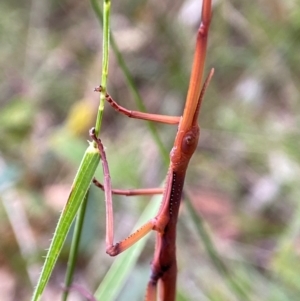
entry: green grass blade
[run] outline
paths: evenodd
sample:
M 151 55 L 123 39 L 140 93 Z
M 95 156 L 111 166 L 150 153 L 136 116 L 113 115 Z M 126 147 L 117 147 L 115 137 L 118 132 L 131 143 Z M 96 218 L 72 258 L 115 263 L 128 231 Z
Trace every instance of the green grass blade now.
M 42 294 L 54 268 L 56 262 L 68 232 L 79 208 L 86 194 L 99 162 L 100 158 L 98 151 L 91 143 L 84 155 L 83 159 L 74 180 L 69 198 L 61 214 L 49 249 L 47 253 L 43 268 L 37 285 L 32 298 L 32 301 L 38 301 Z
M 239 300 L 250 300 L 248 294 L 238 281 L 231 273 L 226 266 L 222 260 L 215 247 L 207 231 L 204 226 L 203 220 L 202 220 L 201 216 L 196 213 L 189 199 L 190 198 L 185 197 L 186 203 L 189 213 L 196 228 L 198 234 L 201 240 L 208 255 L 217 271 L 225 278 L 225 282 L 231 290 Z
M 72 244 L 70 249 L 68 261 L 66 274 L 64 283 L 64 287 L 67 288 L 71 285 L 77 257 L 79 246 L 82 230 L 86 211 L 87 201 L 88 203 L 89 190 L 88 190 L 81 205 L 76 219 L 74 233 L 72 239 Z M 62 301 L 66 301 L 68 297 L 69 290 L 65 290 L 62 296 Z
M 95 291 L 95 296 L 99 301 L 103 300 L 110 301 L 115 300 L 129 276 L 132 270 L 135 265 L 138 258 L 145 245 L 149 235 L 148 235 L 142 239 L 130 248 L 123 253 L 118 256 L 107 273 L 105 277 L 101 282 L 96 292 Z M 139 227 L 154 216 L 157 212 L 160 204 L 161 196 L 154 196 L 151 200 L 141 215 L 133 231 Z
M 104 109 L 105 98 L 108 74 L 109 62 L 109 54 L 110 20 L 110 9 L 111 5 L 110 0 L 104 0 L 103 3 L 103 38 L 102 61 L 102 70 L 101 85 L 103 89 L 100 94 L 100 98 L 96 121 L 95 126 L 96 135 L 98 136 L 101 128 Z M 87 194 L 83 203 L 79 210 L 75 225 L 75 229 L 72 241 L 68 262 L 65 280 L 65 287 L 69 287 L 71 285 L 76 262 L 77 254 L 79 246 L 82 230 L 82 228 L 85 216 L 87 200 Z M 62 300 L 66 301 L 68 296 L 68 290 L 66 290 L 62 296 Z
M 110 40 L 111 46 L 117 59 L 119 67 L 120 67 L 125 77 L 126 82 L 131 92 L 139 110 L 145 112 L 146 108 L 144 104 L 141 96 L 137 89 L 132 76 L 118 47 L 112 34 L 111 33 Z M 169 154 L 161 140 L 155 127 L 153 122 L 148 121 L 147 124 L 154 141 L 158 148 L 163 158 L 164 164 L 167 166 L 169 163 Z M 100 24 L 103 24 L 103 16 L 102 11 L 97 0 L 90 0 L 93 9 L 97 17 Z

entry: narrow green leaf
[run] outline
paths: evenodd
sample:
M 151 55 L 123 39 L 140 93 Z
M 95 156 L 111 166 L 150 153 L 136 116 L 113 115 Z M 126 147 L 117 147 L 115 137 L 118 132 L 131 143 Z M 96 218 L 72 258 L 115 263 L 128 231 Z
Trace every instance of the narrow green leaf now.
M 92 142 L 86 151 L 73 183 L 71 191 L 67 202 L 62 212 L 57 225 L 50 247 L 48 251 L 40 277 L 31 301 L 38 301 L 42 294 L 54 268 L 56 262 L 68 232 L 80 206 L 86 194 L 100 160 L 100 157 L 97 149 L 95 149 Z
M 88 200 L 89 192 L 91 190 L 88 190 L 78 212 L 75 224 L 74 233 L 72 238 L 72 242 L 69 254 L 68 262 L 67 267 L 64 284 L 65 288 L 70 287 L 71 283 L 72 283 L 77 257 L 82 231 Z M 62 301 L 66 301 L 68 297 L 69 291 L 70 290 L 65 290 L 62 296 Z
M 110 7 L 111 5 L 110 0 L 104 0 L 103 3 L 103 38 L 102 61 L 102 70 L 101 85 L 103 89 L 100 95 L 99 105 L 97 115 L 95 126 L 95 131 L 97 136 L 99 136 L 103 117 L 107 83 L 109 66 L 109 47 L 110 25 Z M 87 201 L 88 192 L 84 201 L 79 210 L 75 225 L 75 229 L 72 241 L 65 279 L 65 287 L 69 287 L 72 282 L 73 274 L 75 267 L 77 255 L 78 250 L 82 232 L 82 228 L 85 217 L 85 212 Z M 66 290 L 62 297 L 62 301 L 66 301 L 68 297 L 68 291 Z

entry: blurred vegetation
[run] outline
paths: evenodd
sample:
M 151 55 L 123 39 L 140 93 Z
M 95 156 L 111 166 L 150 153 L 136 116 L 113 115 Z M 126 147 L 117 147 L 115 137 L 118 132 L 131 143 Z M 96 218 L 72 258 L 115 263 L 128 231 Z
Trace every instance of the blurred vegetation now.
M 300 58 L 298 54 L 300 39 L 300 12 L 298 0 L 222 1 L 214 1 L 213 18 L 209 38 L 206 72 L 212 67 L 217 70 L 206 95 L 200 118 L 202 132 L 198 151 L 194 156 L 188 172 L 185 187 L 193 202 L 195 211 L 202 216 L 220 254 L 234 276 L 247 290 L 250 300 L 297 300 L 300 292 L 300 242 L 299 238 L 300 210 L 298 180 L 300 176 L 299 133 L 300 92 L 298 86 Z M 44 1 L 18 2 L 14 0 L 0 3 L 0 86 L 1 90 L 0 103 L 0 300 L 25 300 L 30 297 L 60 212 L 67 198 L 73 178 L 87 144 L 88 129 L 94 124 L 99 97 L 92 89 L 100 83 L 101 67 L 101 29 L 89 3 L 85 1 Z M 199 17 L 200 1 L 126 1 L 114 0 L 112 4 L 112 30 L 149 112 L 174 115 L 181 115 L 188 84 Z M 101 137 L 106 147 L 113 185 L 118 188 L 143 187 L 155 187 L 163 181 L 166 172 L 163 161 L 144 121 L 126 119 L 108 106 L 105 111 Z M 183 204 L 178 227 L 178 300 L 235 300 L 205 252 L 184 204 Z M 92 293 L 113 261 L 105 253 L 105 219 L 102 193 L 92 187 L 75 280 Z M 148 243 L 137 265 L 118 300 L 141 300 L 148 279 L 154 243 L 152 234 L 152 242 Z M 131 199 L 115 197 L 116 237 L 121 238 L 127 235 L 147 200 Z M 124 107 L 135 109 L 135 104 L 114 56 L 111 52 L 108 92 Z M 57 300 L 61 292 L 70 240 L 68 240 L 46 292 L 43 300 Z M 177 127 L 156 125 L 167 149 L 171 149 Z M 69 300 L 80 300 L 80 296 L 73 294 Z

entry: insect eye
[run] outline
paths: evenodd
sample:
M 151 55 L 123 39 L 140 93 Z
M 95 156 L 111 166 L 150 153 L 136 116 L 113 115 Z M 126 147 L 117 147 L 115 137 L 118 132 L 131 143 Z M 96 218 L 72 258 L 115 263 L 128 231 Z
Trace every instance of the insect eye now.
M 186 144 L 188 145 L 192 144 L 193 140 L 193 137 L 192 136 L 188 136 L 184 139 L 186 140 Z
M 191 152 L 193 148 L 194 150 L 195 138 L 193 135 L 189 134 L 185 136 L 182 142 L 182 151 L 186 153 Z

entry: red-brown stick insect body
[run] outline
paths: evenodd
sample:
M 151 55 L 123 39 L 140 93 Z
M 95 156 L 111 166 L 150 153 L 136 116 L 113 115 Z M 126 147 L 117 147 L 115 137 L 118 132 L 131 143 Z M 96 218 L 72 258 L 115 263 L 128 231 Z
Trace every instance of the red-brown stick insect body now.
M 109 172 L 104 150 L 101 141 L 95 137 L 94 131 L 91 131 L 91 135 L 97 144 L 102 158 L 105 182 L 103 186 L 94 179 L 94 183 L 105 191 L 106 204 L 107 210 L 107 232 L 106 237 L 107 249 L 107 253 L 114 256 L 124 251 L 152 230 L 157 231 L 157 237 L 154 257 L 151 265 L 152 269 L 151 277 L 148 283 L 146 297 L 146 301 L 155 301 L 157 298 L 157 283 L 159 283 L 160 300 L 165 301 L 174 301 L 176 292 L 176 279 L 177 275 L 176 254 L 176 227 L 186 171 L 190 160 L 197 146 L 200 132 L 197 119 L 199 114 L 202 99 L 206 88 L 213 74 L 213 69 L 210 73 L 201 91 L 202 79 L 206 54 L 208 30 L 211 18 L 211 0 L 203 0 L 201 25 L 198 30 L 196 48 L 189 87 L 184 111 L 182 117 L 176 117 L 143 113 L 134 111 L 130 111 L 120 106 L 106 93 L 106 99 L 116 110 L 130 117 L 148 120 L 170 124 L 178 124 L 178 130 L 173 147 L 170 153 L 170 164 L 164 189 L 145 189 L 133 191 L 112 190 L 110 180 Z M 116 244 L 113 243 L 113 232 L 112 193 L 130 195 L 163 193 L 162 204 L 156 217 L 150 220 L 139 229 L 127 238 Z M 94 89 L 100 91 L 101 87 Z

